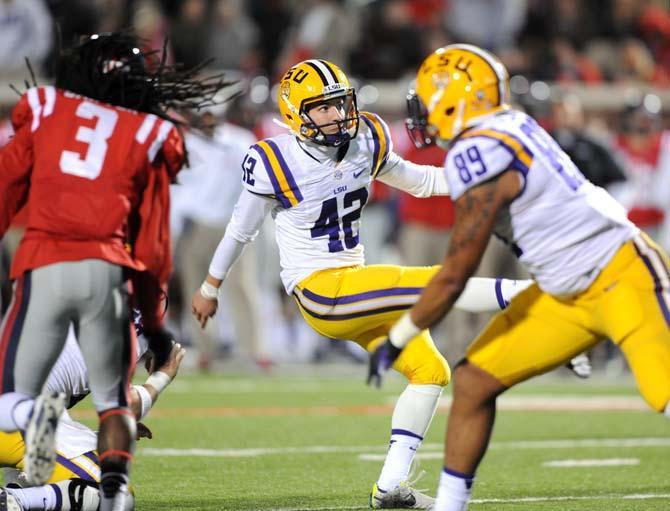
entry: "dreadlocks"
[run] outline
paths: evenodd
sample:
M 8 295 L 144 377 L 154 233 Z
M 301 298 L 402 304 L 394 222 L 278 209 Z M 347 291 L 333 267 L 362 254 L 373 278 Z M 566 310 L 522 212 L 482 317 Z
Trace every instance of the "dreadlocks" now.
M 223 80 L 223 75 L 216 75 L 203 78 L 198 75 L 209 62 L 205 62 L 193 68 L 185 69 L 178 65 L 166 65 L 166 41 L 162 51 L 142 53 L 138 39 L 130 32 L 118 32 L 92 35 L 73 47 L 61 50 L 56 66 L 55 87 L 117 106 L 153 114 L 179 124 L 184 123 L 168 114 L 169 110 L 199 109 L 216 104 L 214 97 L 218 91 L 232 84 Z

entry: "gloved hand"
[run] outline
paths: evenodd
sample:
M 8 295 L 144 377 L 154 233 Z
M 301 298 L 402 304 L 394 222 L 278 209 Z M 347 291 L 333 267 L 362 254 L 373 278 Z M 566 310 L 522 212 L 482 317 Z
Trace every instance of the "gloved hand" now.
M 367 384 L 370 385 L 374 383 L 376 387 L 381 387 L 381 379 L 383 375 L 393 364 L 399 356 L 402 350 L 393 345 L 388 338 L 384 342 L 373 351 L 370 357 L 369 364 L 369 368 L 367 380 Z
M 156 370 L 166 364 L 169 360 L 170 354 L 172 350 L 174 335 L 162 326 L 152 332 L 145 330 L 144 334 L 148 342 L 148 348 L 153 355 L 153 370 Z
M 585 379 L 591 377 L 592 368 L 590 364 L 590 359 L 584 352 L 569 361 L 566 365 L 567 369 L 568 367 L 577 377 Z

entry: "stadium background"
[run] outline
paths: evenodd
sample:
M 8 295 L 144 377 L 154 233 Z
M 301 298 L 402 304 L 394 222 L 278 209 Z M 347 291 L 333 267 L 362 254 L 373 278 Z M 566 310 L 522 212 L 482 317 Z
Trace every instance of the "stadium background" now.
M 391 125 L 396 151 L 415 162 L 441 164 L 440 151 L 416 152 L 403 131 L 404 97 L 418 63 L 434 48 L 453 42 L 473 42 L 498 54 L 510 71 L 515 104 L 536 116 L 596 183 L 605 186 L 628 208 L 630 217 L 670 250 L 670 11 L 666 0 L 3 0 L 0 9 L 0 146 L 12 136 L 7 117 L 17 97 L 8 84 L 22 85 L 28 75 L 23 56 L 29 56 L 40 83 L 50 83 L 50 59 L 61 39 L 65 45 L 81 34 L 133 27 L 151 49 L 160 49 L 168 36 L 168 58 L 191 65 L 212 57 L 209 67 L 239 81 L 240 98 L 210 112 L 215 118 L 251 129 L 258 138 L 278 133 L 274 83 L 293 62 L 315 56 L 340 64 L 357 87 L 359 108 L 380 113 Z M 250 319 L 234 317 L 236 308 L 224 299 L 212 336 L 217 352 L 199 357 L 195 346 L 190 351 L 185 370 L 149 419 L 157 439 L 140 447 L 135 474 L 143 509 L 358 509 L 376 474 L 378 463 L 363 463 L 383 453 L 392 401 L 402 385 L 397 377 L 380 393 L 362 387 L 365 355 L 355 347 L 319 338 L 307 328 L 280 286 L 272 226 L 269 222 L 250 256 L 247 285 L 257 290 L 258 343 L 248 343 L 234 326 Z M 597 374 L 589 387 L 561 372 L 514 392 L 500 417 L 492 451 L 484 465 L 474 509 L 667 509 L 667 450 L 670 443 L 667 421 L 644 411 L 622 358 L 606 343 L 592 354 Z M 448 199 L 418 200 L 379 186 L 365 211 L 362 237 L 369 263 L 429 264 L 440 261 L 454 216 Z M 168 324 L 188 343 L 195 327 L 188 310 L 192 289 L 184 289 L 178 277 L 189 266 L 188 233 L 199 220 L 184 214 L 175 233 L 176 262 Z M 488 316 L 457 313 L 433 333 L 438 345 L 453 363 L 465 345 L 484 324 Z M 524 276 L 503 247 L 492 241 L 478 274 L 482 276 Z M 440 412 L 428 438 L 426 486 L 434 492 L 445 414 Z M 608 468 L 579 468 L 564 472 L 539 467 L 556 458 L 603 458 L 625 460 Z M 4 306 L 9 286 L 5 274 L 21 232 L 20 219 L 1 243 Z M 233 162 L 231 177 L 239 180 L 239 162 Z M 86 409 L 78 417 L 93 424 L 93 416 Z M 631 493 L 650 496 L 630 499 Z

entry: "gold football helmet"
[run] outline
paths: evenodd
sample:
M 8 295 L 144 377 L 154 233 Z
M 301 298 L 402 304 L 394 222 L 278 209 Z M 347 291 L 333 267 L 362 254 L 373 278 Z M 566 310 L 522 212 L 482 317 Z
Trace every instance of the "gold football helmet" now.
M 359 120 L 355 92 L 343 71 L 331 62 L 324 60 L 311 59 L 299 63 L 290 68 L 280 81 L 278 98 L 279 110 L 284 121 L 292 132 L 301 139 L 308 140 L 322 145 L 339 146 L 357 135 Z M 333 103 L 342 109 L 342 119 L 327 125 L 317 125 L 308 114 L 309 109 L 323 103 Z M 336 134 L 325 134 L 322 129 L 336 123 L 339 129 Z
M 406 126 L 411 138 L 417 147 L 423 147 L 437 142 L 442 145 L 447 143 L 465 129 L 473 118 L 509 108 L 510 99 L 509 76 L 503 64 L 492 54 L 476 46 L 465 44 L 454 44 L 440 48 L 427 57 L 420 66 L 416 80 L 416 91 L 410 91 L 407 99 L 408 115 Z

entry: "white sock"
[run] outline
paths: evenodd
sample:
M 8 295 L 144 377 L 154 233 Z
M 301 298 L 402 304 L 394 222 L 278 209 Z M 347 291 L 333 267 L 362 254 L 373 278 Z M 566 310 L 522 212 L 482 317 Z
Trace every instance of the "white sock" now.
M 474 482 L 474 476 L 470 476 L 453 471 L 444 467 L 440 480 L 436 500 L 433 511 L 466 511 L 471 495 L 471 489 Z
M 9 432 L 13 432 L 19 430 L 25 430 L 34 405 L 34 398 L 22 393 L 15 392 L 11 392 L 0 396 L 0 410 L 9 410 L 10 413 L 4 413 L 0 414 L 0 431 Z
M 468 280 L 464 289 L 457 301 L 454 304 L 454 308 L 469 312 L 495 312 L 505 308 L 514 297 L 533 283 L 533 280 L 518 280 L 483 278 L 473 277 Z
M 407 479 L 411 465 L 417 450 L 421 443 L 433 417 L 443 388 L 438 385 L 419 385 L 409 384 L 400 396 L 396 404 L 392 419 L 392 428 L 389 448 L 377 485 L 381 490 L 388 491 L 397 487 L 399 483 Z
M 500 279 L 496 279 L 496 290 L 500 290 L 501 301 L 507 306 L 514 297 L 532 285 L 535 281 L 531 280 L 518 280 Z
M 6 491 L 15 497 L 24 510 L 28 510 L 37 509 L 47 511 L 59 511 L 62 509 L 58 502 L 60 500 L 57 495 L 61 491 L 54 488 L 55 484 L 21 489 L 15 488 L 6 488 Z
M 669 401 L 666 406 L 664 413 L 664 415 L 668 418 L 670 418 L 670 401 Z

